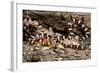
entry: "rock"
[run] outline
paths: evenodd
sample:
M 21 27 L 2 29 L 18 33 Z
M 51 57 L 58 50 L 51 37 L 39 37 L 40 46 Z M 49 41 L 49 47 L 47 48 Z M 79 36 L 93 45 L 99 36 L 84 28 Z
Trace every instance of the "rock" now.
M 49 51 L 48 50 L 44 50 L 42 51 L 41 52 L 43 56 L 49 55 Z
M 60 58 L 61 57 L 63 58 L 66 57 L 65 51 L 63 50 L 59 50 L 58 54 Z
M 31 62 L 37 62 L 41 61 L 40 57 L 36 56 L 34 56 L 31 58 Z
M 36 28 L 39 29 L 43 29 L 43 27 L 44 26 L 40 25 Z
M 63 58 L 57 58 L 57 61 L 62 61 Z

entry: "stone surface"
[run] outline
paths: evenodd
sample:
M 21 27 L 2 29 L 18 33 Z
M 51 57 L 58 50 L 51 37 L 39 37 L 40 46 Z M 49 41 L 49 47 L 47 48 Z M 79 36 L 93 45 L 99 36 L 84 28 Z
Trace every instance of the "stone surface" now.
M 90 59 L 91 57 L 91 50 L 87 49 L 88 50 L 77 50 L 65 48 L 63 49 L 64 48 L 59 48 L 59 47 L 55 49 L 52 47 L 53 48 L 47 47 L 45 47 L 49 49 L 43 49 L 43 46 L 42 48 L 38 47 L 41 49 L 37 49 L 33 47 L 35 46 L 31 46 L 27 45 L 27 47 L 25 43 L 23 46 L 23 62 L 34 62 L 49 61 L 56 61 L 71 60 L 81 60 Z

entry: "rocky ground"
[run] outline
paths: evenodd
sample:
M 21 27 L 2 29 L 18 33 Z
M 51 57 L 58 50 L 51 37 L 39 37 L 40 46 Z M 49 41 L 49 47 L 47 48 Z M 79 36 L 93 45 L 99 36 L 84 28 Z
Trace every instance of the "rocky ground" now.
M 84 60 L 92 58 L 91 57 L 91 50 L 90 49 L 82 50 L 78 50 L 72 49 L 68 48 L 70 49 L 66 48 L 62 48 L 48 47 L 44 47 L 42 46 L 38 47 L 27 44 L 24 44 L 23 47 L 23 62 L 35 62 L 50 61 L 56 61 L 71 60 Z

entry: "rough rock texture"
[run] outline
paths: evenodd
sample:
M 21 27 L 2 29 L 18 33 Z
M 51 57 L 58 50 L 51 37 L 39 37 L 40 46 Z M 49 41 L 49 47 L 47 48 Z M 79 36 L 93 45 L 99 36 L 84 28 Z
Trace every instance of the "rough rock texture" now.
M 88 26 L 90 26 L 90 22 L 88 21 L 90 21 L 90 17 L 88 16 L 91 16 L 87 13 L 82 14 L 78 13 L 74 13 L 73 11 L 73 13 L 63 12 L 52 12 L 46 11 L 48 12 L 44 11 L 34 11 L 28 10 L 29 11 L 26 10 L 24 11 L 23 12 L 25 16 L 27 13 L 28 12 L 29 16 L 34 20 L 35 19 L 39 21 L 39 25 L 40 23 L 43 27 L 47 28 L 52 27 L 55 32 L 59 32 L 62 33 L 67 34 L 67 29 L 68 29 L 67 25 L 69 21 L 72 21 L 72 18 L 70 17 L 71 13 L 73 17 L 74 18 L 78 16 L 78 17 L 80 20 L 83 15 L 84 15 L 85 22 L 89 23 L 88 24 Z
M 42 49 L 45 47 L 39 47 L 39 49 L 37 49 L 33 46 L 32 46 L 25 44 L 23 46 L 23 62 L 34 62 L 49 61 L 56 61 L 71 60 L 84 60 L 92 58 L 91 57 L 91 50 L 88 49 L 84 50 L 77 50 L 65 48 L 63 49 L 64 48 L 59 48 L 55 49 L 50 47 L 47 47 L 47 49 Z

